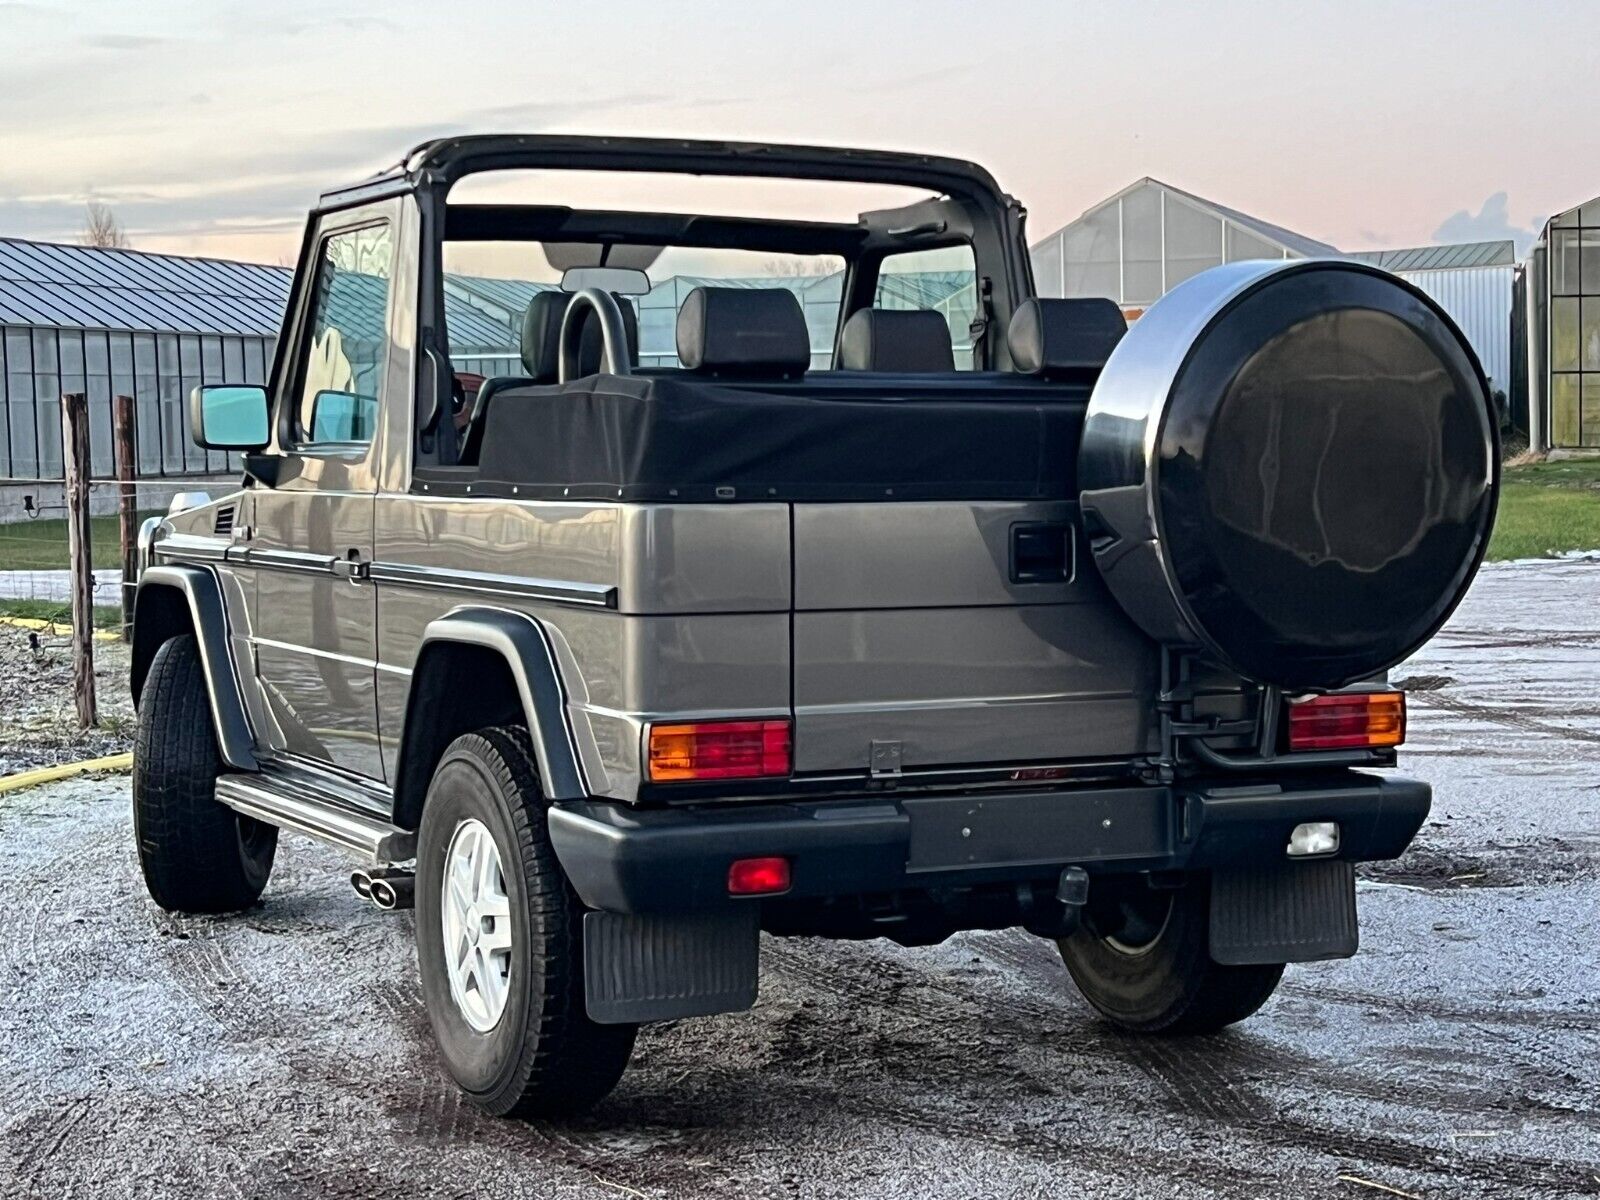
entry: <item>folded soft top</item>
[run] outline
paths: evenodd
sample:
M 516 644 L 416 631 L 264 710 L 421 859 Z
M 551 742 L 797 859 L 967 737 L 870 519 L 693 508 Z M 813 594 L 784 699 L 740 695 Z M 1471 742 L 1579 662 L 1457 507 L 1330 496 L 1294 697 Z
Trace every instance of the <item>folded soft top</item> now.
M 592 376 L 563 385 L 522 385 L 500 389 L 485 413 L 481 454 L 477 465 L 418 472 L 432 491 L 471 486 L 474 495 L 488 494 L 649 501 L 911 499 L 1074 499 L 1077 448 L 1089 387 L 972 372 L 938 378 L 839 372 L 794 383 L 722 383 L 676 372 L 662 375 Z

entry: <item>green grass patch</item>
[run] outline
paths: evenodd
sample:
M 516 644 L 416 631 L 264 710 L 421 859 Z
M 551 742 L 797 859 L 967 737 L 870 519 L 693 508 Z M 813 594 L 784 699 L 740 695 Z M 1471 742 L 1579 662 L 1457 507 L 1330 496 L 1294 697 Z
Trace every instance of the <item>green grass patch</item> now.
M 1531 463 L 1505 468 L 1498 515 L 1488 554 L 1490 560 L 1543 557 L 1568 551 L 1600 550 L 1600 459 L 1571 459 Z
M 65 625 L 70 625 L 70 604 L 59 602 L 29 599 L 0 599 L 0 616 L 17 617 L 53 621 Z M 121 629 L 122 615 L 120 608 L 112 606 L 94 606 L 93 619 L 96 628 L 115 631 Z
M 65 518 L 39 518 L 0 525 L 0 570 L 31 570 L 64 569 L 68 566 L 67 531 Z M 120 538 L 118 517 L 112 515 L 91 517 L 91 549 L 94 566 L 98 569 L 120 567 Z M 140 513 L 140 520 L 154 514 Z

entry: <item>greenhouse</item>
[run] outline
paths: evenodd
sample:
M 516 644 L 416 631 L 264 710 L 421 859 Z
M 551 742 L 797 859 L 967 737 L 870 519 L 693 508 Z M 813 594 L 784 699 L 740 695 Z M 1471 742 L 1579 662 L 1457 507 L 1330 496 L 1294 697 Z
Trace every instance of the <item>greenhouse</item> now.
M 1518 278 L 1518 340 L 1525 349 L 1530 442 L 1536 449 L 1600 449 L 1600 197 L 1566 211 L 1549 220 Z
M 1134 316 L 1175 285 L 1210 267 L 1239 260 L 1339 256 L 1339 249 L 1196 196 L 1148 176 L 1086 211 L 1082 216 L 1032 246 L 1037 291 L 1044 296 L 1111 297 Z

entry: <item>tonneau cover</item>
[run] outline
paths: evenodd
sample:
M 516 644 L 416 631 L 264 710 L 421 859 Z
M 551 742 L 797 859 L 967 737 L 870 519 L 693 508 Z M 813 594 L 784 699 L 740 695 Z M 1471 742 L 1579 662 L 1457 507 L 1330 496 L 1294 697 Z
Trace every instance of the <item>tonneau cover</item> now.
M 418 472 L 434 491 L 470 484 L 474 494 L 562 497 L 643 501 L 917 499 L 1075 499 L 1075 464 L 1088 387 L 994 374 L 939 378 L 836 372 L 793 383 L 722 382 L 677 372 L 657 375 L 593 376 L 564 385 L 519 385 L 497 391 L 487 411 L 478 467 Z

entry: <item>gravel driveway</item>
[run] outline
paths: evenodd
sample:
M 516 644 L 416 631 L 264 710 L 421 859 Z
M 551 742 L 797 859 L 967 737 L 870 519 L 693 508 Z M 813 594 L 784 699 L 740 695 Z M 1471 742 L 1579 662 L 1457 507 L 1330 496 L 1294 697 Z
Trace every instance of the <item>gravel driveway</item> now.
M 134 860 L 125 780 L 82 780 L 0 798 L 0 1197 L 740 1197 L 1205 1196 L 1480 1197 L 1600 1195 L 1600 588 L 1600 565 L 1491 567 L 1445 635 L 1399 672 L 1414 688 L 1408 769 L 1436 783 L 1435 813 L 1408 858 L 1367 872 L 1360 891 L 1363 950 L 1354 960 L 1294 967 L 1260 1016 L 1222 1036 L 1167 1041 L 1124 1038 L 1097 1022 L 1072 990 L 1050 944 L 1019 933 L 962 935 L 935 949 L 767 939 L 761 1000 L 751 1014 L 647 1028 L 622 1086 L 587 1119 L 564 1127 L 495 1122 L 461 1105 L 433 1058 L 416 985 L 409 919 L 358 905 L 336 853 L 287 837 L 263 905 L 232 919 L 168 917 L 145 897 Z

